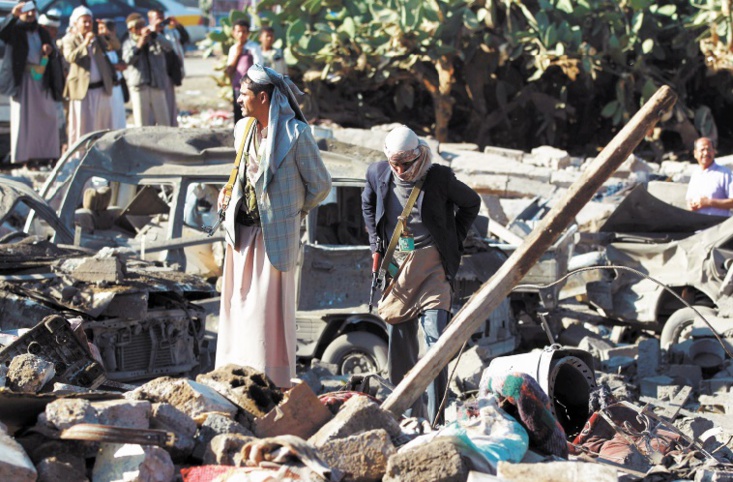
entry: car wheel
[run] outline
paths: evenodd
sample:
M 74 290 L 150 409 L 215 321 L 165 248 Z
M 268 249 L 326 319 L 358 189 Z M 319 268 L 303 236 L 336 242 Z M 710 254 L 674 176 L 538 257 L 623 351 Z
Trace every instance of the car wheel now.
M 679 343 L 686 340 L 690 329 L 698 316 L 693 309 L 689 307 L 685 307 L 674 312 L 665 323 L 660 338 L 660 344 L 663 349 L 669 349 L 670 345 Z M 715 315 L 715 310 L 709 307 L 701 306 L 694 306 L 705 318 L 711 317 Z
M 375 372 L 380 373 L 387 368 L 387 342 L 375 334 L 364 332 L 351 332 L 335 338 L 328 346 L 321 357 L 324 362 L 338 365 L 339 374 L 359 374 Z

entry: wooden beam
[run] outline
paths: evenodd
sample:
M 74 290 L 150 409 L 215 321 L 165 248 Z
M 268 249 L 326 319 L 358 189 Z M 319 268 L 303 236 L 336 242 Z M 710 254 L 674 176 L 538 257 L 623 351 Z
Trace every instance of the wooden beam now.
M 463 344 L 486 319 L 488 313 L 492 312 L 508 295 L 572 221 L 583 206 L 590 201 L 600 187 L 627 158 L 658 121 L 663 113 L 674 105 L 677 96 L 669 87 L 663 86 L 654 95 L 633 117 L 629 122 L 611 141 L 558 202 L 495 274 L 474 294 L 457 314 L 434 346 L 415 366 L 382 404 L 383 408 L 398 416 L 413 404 L 448 363 Z

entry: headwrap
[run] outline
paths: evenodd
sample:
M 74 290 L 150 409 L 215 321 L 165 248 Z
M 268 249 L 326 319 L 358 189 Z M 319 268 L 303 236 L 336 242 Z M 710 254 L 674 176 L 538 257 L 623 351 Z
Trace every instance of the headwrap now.
M 385 141 L 384 153 L 386 155 L 393 173 L 401 180 L 407 182 L 414 182 L 423 177 L 432 165 L 432 154 L 431 150 L 425 141 L 421 140 L 412 130 L 402 125 L 395 128 L 386 136 Z M 400 164 L 412 161 L 416 161 L 404 172 L 399 175 L 391 163 L 396 163 Z
M 92 11 L 88 8 L 84 6 L 77 6 L 72 12 L 69 21 L 69 25 L 75 25 L 78 19 L 86 15 L 93 17 Z
M 42 13 L 38 20 L 39 25 L 54 28 L 59 28 L 61 24 L 60 20 L 51 16 Z
M 255 83 L 263 85 L 275 85 L 270 101 L 268 128 L 268 134 L 266 140 L 265 153 L 262 159 L 263 168 L 269 166 L 270 175 L 266 176 L 263 191 L 265 190 L 270 180 L 279 167 L 284 158 L 299 135 L 298 121 L 307 122 L 300 108 L 295 95 L 304 95 L 287 75 L 283 75 L 270 68 L 255 63 L 247 70 L 247 76 Z

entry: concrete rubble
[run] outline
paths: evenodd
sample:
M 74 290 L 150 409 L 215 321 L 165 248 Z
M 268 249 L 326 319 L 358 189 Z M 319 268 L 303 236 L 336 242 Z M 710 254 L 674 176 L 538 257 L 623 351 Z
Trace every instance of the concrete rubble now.
M 691 339 L 664 347 L 654 330 L 619 325 L 597 311 L 582 311 L 577 299 L 588 298 L 583 284 L 556 306 L 547 306 L 549 335 L 525 314 L 512 329 L 491 325 L 493 335 L 502 330 L 508 338 L 472 343 L 448 365 L 450 380 L 445 425 L 432 427 L 428 421 L 395 416 L 379 407 L 393 388 L 379 374 L 339 375 L 337 366 L 316 360 L 300 368 L 292 389 L 281 390 L 255 368 L 239 366 L 203 367 L 190 354 L 207 348 L 202 342 L 204 314 L 191 303 L 207 290 L 195 281 L 127 258 L 123 253 L 69 253 L 41 243 L 4 254 L 17 264 L 7 264 L 0 306 L 9 306 L 26 296 L 28 302 L 11 318 L 21 320 L 26 334 L 16 333 L 0 354 L 0 422 L 0 480 L 79 480 L 198 481 L 202 480 L 491 481 L 733 480 L 733 360 L 713 337 L 692 331 Z M 502 224 L 490 233 L 506 244 L 520 243 L 540 216 L 583 172 L 591 161 L 545 145 L 530 152 L 462 144 L 430 143 L 437 161 L 451 166 L 459 178 L 480 192 L 491 223 Z M 694 164 L 668 160 L 656 166 L 632 155 L 577 217 L 579 233 L 595 233 L 632 187 L 662 178 L 685 183 Z M 125 366 L 125 361 L 150 355 L 125 351 L 149 342 L 148 333 L 188 333 L 198 330 L 187 343 L 169 352 L 171 359 L 187 354 L 187 363 L 142 373 Z M 319 127 L 314 133 L 321 141 L 346 143 L 380 151 L 391 125 L 368 130 Z M 182 125 L 215 127 L 231 123 L 228 111 L 183 114 Z M 12 273 L 41 250 L 46 256 L 44 277 L 10 281 Z M 722 342 L 731 347 L 732 330 L 726 330 Z M 120 343 L 122 332 L 135 343 Z M 179 340 L 172 336 L 161 348 Z

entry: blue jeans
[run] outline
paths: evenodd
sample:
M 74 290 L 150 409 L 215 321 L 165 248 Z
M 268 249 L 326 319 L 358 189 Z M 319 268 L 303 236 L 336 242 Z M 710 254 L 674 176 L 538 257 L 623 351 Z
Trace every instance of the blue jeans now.
M 445 329 L 451 316 L 450 312 L 436 309 L 423 312 L 417 318 L 395 325 L 388 325 L 389 340 L 388 357 L 388 374 L 390 382 L 397 385 L 419 360 L 436 342 Z M 446 367 L 428 387 L 424 395 L 415 402 L 411 408 L 407 410 L 406 415 L 427 418 L 432 424 L 438 415 L 438 423 L 443 423 L 442 411 L 438 414 L 438 410 L 447 386 L 448 372 Z

